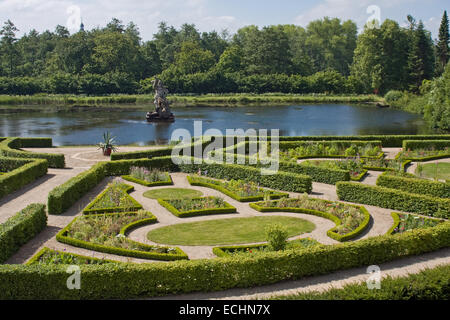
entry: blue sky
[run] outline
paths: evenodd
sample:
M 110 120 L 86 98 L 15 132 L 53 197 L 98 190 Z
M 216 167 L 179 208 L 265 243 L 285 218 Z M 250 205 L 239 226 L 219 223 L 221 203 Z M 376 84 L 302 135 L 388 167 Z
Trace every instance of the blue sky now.
M 433 37 L 437 37 L 437 32 L 443 11 L 449 8 L 449 0 L 321 0 L 317 1 L 309 0 L 270 0 L 138 0 L 0 0 L 0 23 L 10 19 L 17 25 L 21 34 L 34 28 L 41 32 L 47 29 L 53 30 L 57 24 L 68 26 L 74 32 L 78 27 L 79 17 L 82 17 L 87 29 L 105 25 L 114 16 L 126 22 L 133 21 L 139 26 L 143 40 L 150 40 L 157 29 L 158 22 L 163 20 L 178 27 L 185 22 L 196 24 L 200 31 L 221 30 L 226 28 L 232 33 L 242 26 L 253 24 L 260 26 L 275 24 L 295 24 L 305 26 L 311 21 L 326 16 L 354 20 L 361 29 L 369 17 L 378 12 L 382 21 L 387 18 L 396 20 L 401 24 L 405 23 L 407 14 L 412 14 L 417 20 L 422 19 L 429 30 L 433 32 Z M 378 9 L 367 14 L 367 7 L 376 5 Z

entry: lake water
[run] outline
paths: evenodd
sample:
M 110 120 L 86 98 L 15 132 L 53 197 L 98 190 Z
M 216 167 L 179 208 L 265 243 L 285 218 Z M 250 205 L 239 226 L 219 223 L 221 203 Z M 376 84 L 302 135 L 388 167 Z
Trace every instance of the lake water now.
M 193 133 L 194 121 L 202 121 L 203 131 L 213 128 L 221 130 L 225 134 L 225 129 L 279 129 L 282 136 L 328 135 L 402 134 L 421 134 L 432 133 L 427 127 L 420 115 L 413 114 L 388 108 L 379 108 L 372 106 L 362 106 L 343 104 L 322 104 L 314 105 L 266 106 L 226 107 L 174 107 L 173 111 L 176 117 L 176 123 L 161 123 L 157 124 L 147 123 L 145 119 L 146 110 L 134 111 L 119 109 L 111 111 L 52 112 L 0 113 L 0 136 L 43 137 L 52 137 L 55 145 L 74 145 L 95 144 L 101 141 L 103 132 L 108 130 L 116 137 L 119 144 L 138 144 L 143 145 L 167 142 L 171 137 L 174 130 L 184 128 Z M 154 108 L 149 105 L 148 110 Z

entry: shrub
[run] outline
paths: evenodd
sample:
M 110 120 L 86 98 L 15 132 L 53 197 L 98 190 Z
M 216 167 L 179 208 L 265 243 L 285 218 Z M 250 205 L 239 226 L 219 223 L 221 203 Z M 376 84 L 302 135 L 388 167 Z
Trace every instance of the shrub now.
M 392 91 L 387 92 L 385 96 L 384 97 L 385 101 L 389 104 L 393 104 L 392 103 L 397 101 L 402 98 L 403 94 L 403 92 L 395 90 L 390 90 Z
M 440 218 L 450 218 L 450 199 L 445 199 L 437 198 L 425 195 L 415 194 L 388 188 L 377 186 L 364 185 L 356 183 L 340 182 L 336 185 L 337 189 L 337 194 L 340 200 L 371 205 L 380 207 L 425 215 Z
M 445 198 L 450 198 L 450 184 L 424 179 L 406 177 L 398 176 L 394 173 L 386 172 L 378 177 L 376 184 L 379 186 L 388 188 L 401 190 L 406 192 L 418 194 L 429 195 L 434 197 Z
M 65 168 L 65 159 L 63 154 L 46 154 L 42 153 L 28 152 L 20 150 L 20 148 L 27 147 L 48 147 L 51 142 L 48 138 L 8 138 L 0 142 L 0 156 L 10 157 L 14 158 L 37 159 L 46 159 L 50 168 Z
M 19 190 L 28 184 L 47 174 L 48 166 L 47 161 L 43 159 L 30 159 L 28 160 L 24 159 L 4 158 L 0 157 L 0 172 L 6 172 L 0 176 L 0 198 L 1 198 L 15 191 Z
M 403 149 L 406 150 L 415 150 L 419 149 L 432 150 L 442 150 L 450 147 L 450 139 L 446 140 L 435 140 L 431 141 L 415 140 L 407 140 L 403 141 Z
M 246 288 L 271 284 L 287 280 L 296 280 L 309 276 L 325 274 L 339 270 L 378 264 L 409 256 L 435 251 L 450 246 L 450 223 L 444 223 L 432 228 L 419 229 L 403 234 L 379 236 L 359 241 L 329 246 L 318 246 L 301 250 L 288 250 L 268 253 L 254 258 L 238 257 L 221 258 L 205 260 L 181 261 L 169 263 L 129 264 L 113 264 L 81 266 L 83 284 L 80 290 L 68 290 L 66 285 L 67 277 L 66 268 L 61 266 L 46 266 L 0 265 L 0 299 L 120 299 L 140 297 L 148 297 L 204 291 L 202 292 L 218 291 L 233 288 Z
M 276 251 L 284 250 L 286 246 L 287 243 L 288 233 L 287 231 L 282 225 L 276 224 L 268 227 L 267 226 L 266 233 L 267 239 L 269 246 L 270 249 Z
M 45 205 L 39 204 L 32 204 L 27 207 L 9 219 L 4 223 L 0 225 L 0 263 L 3 263 L 13 255 L 17 250 L 45 228 L 47 224 L 47 218 L 45 210 Z

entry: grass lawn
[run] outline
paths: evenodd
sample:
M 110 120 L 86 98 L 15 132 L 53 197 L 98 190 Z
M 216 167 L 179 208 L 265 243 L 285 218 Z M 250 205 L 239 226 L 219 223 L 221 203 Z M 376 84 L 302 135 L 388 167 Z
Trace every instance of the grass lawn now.
M 145 197 L 152 199 L 170 199 L 191 198 L 202 197 L 203 193 L 197 190 L 178 188 L 164 188 L 160 189 L 156 189 L 147 191 L 144 194 Z
M 266 242 L 266 237 L 265 230 L 267 226 L 277 223 L 286 227 L 290 238 L 291 237 L 309 232 L 315 229 L 315 225 L 308 221 L 298 218 L 278 216 L 269 216 L 265 217 L 237 218 L 214 220 L 173 225 L 153 230 L 148 233 L 147 238 L 151 241 L 161 244 L 180 245 L 217 245 L 240 244 L 245 244 L 257 242 Z
M 442 162 L 438 163 L 437 168 L 435 163 L 424 164 L 423 166 L 422 177 L 430 178 L 434 180 L 437 174 L 437 179 L 442 180 L 450 180 L 450 163 L 447 163 Z M 418 174 L 417 169 L 416 170 L 416 174 Z

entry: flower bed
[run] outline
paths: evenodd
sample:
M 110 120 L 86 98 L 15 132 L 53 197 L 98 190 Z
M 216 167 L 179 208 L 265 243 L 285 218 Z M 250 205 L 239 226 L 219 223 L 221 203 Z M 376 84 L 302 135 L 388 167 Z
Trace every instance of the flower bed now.
M 407 232 L 416 229 L 418 229 L 434 227 L 441 223 L 445 223 L 445 220 L 439 219 L 430 218 L 412 214 L 397 213 L 394 212 L 391 214 L 394 220 L 394 224 L 386 234 L 394 234 Z
M 399 171 L 404 172 L 407 165 L 408 166 L 411 162 L 411 160 L 407 160 L 401 161 L 403 160 L 383 159 L 364 159 L 363 161 L 363 165 L 364 169 L 375 171 Z
M 213 252 L 216 256 L 221 257 L 226 257 L 243 255 L 245 256 L 254 257 L 262 253 L 273 252 L 269 248 L 268 244 L 257 244 L 255 245 L 231 246 L 222 246 L 213 248 Z M 296 249 L 296 250 L 314 247 L 322 244 L 311 238 L 303 238 L 287 242 L 286 249 Z
M 146 168 L 142 167 L 132 167 L 130 170 L 130 174 L 122 176 L 123 179 L 128 181 L 137 183 L 148 187 L 169 185 L 173 185 L 173 182 L 169 173 L 161 171 L 158 169 L 154 169 L 150 170 Z
M 32 257 L 25 265 L 102 265 L 112 263 L 119 263 L 121 262 L 111 260 L 101 259 L 79 255 L 71 253 L 54 250 L 45 247 Z
M 181 199 L 172 200 L 164 199 L 158 199 L 158 203 L 164 207 L 177 217 L 183 218 L 195 216 L 215 214 L 220 214 L 235 213 L 237 209 L 226 202 L 222 199 L 217 197 L 201 197 L 203 198 Z
M 138 258 L 160 260 L 174 260 L 187 259 L 187 255 L 178 248 L 152 246 L 136 242 L 126 238 L 125 233 L 133 227 L 151 224 L 157 222 L 156 218 L 149 212 L 141 210 L 137 212 L 119 213 L 96 215 L 84 216 L 76 218 L 65 228 L 61 232 L 57 234 L 56 238 L 59 242 L 96 251 Z
M 131 186 L 127 185 L 123 183 L 119 180 L 115 180 L 115 181 L 109 184 L 105 191 L 104 191 L 98 196 L 83 210 L 83 214 L 94 214 L 118 212 L 127 212 L 136 211 L 142 209 L 142 206 L 127 193 L 131 192 L 135 189 Z
M 280 142 L 280 160 L 295 161 L 298 159 L 315 158 L 341 158 L 354 157 L 358 156 L 362 158 L 380 158 L 385 154 L 382 152 L 381 141 L 327 141 L 323 142 Z
M 248 202 L 264 200 L 265 197 L 271 199 L 278 199 L 282 197 L 286 197 L 290 196 L 286 193 L 277 192 L 262 188 L 257 184 L 253 182 L 248 182 L 243 180 L 239 180 L 221 181 L 203 177 L 196 175 L 188 176 L 187 178 L 190 184 L 194 186 L 202 186 L 215 189 L 225 194 L 238 201 L 243 202 Z
M 368 226 L 370 219 L 370 215 L 364 207 L 318 199 L 309 198 L 306 194 L 296 199 L 286 198 L 274 201 L 267 201 L 249 204 L 251 207 L 260 212 L 276 212 L 278 211 L 311 214 L 323 217 L 331 220 L 336 223 L 336 227 L 327 232 L 328 236 L 338 241 L 345 241 L 354 238 L 363 232 Z
M 306 160 L 300 163 L 300 165 L 305 166 L 314 166 L 322 168 L 338 170 L 344 170 L 349 171 L 350 179 L 354 181 L 359 181 L 367 174 L 368 170 L 363 167 L 363 163 L 358 157 L 353 159 L 337 160 Z

